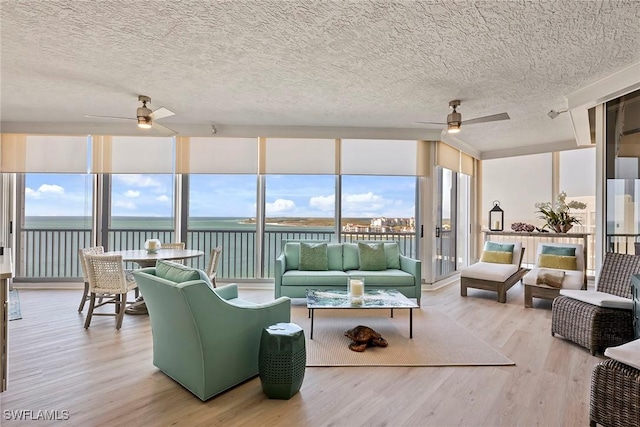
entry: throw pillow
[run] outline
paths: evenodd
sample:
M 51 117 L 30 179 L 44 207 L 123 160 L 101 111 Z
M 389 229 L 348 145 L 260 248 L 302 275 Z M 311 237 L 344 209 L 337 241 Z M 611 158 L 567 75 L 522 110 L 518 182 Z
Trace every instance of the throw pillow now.
M 375 271 L 386 270 L 387 264 L 383 243 L 376 243 L 370 244 L 362 243 L 358 243 L 359 258 L 360 270 L 369 271 Z
M 357 270 L 360 268 L 359 261 L 359 256 L 358 245 L 351 243 L 343 243 L 343 267 L 344 271 L 351 270 Z
M 562 247 L 543 245 L 541 251 L 542 254 L 556 255 L 565 256 L 576 256 L 576 247 Z
M 566 270 L 577 270 L 577 260 L 575 256 L 565 256 L 545 254 L 540 254 L 538 260 L 538 267 L 543 268 L 550 268 Z
M 540 269 L 537 276 L 536 281 L 536 285 L 545 285 L 550 286 L 556 288 L 562 288 L 562 283 L 565 275 L 565 271 L 552 270 Z
M 384 249 L 386 260 L 386 265 L 387 269 L 400 269 L 400 260 L 399 255 L 400 257 L 399 247 L 397 243 L 384 243 Z
M 499 251 L 488 251 L 486 250 L 482 252 L 480 261 L 490 263 L 511 264 L 512 262 L 513 255 L 511 252 Z
M 328 268 L 327 244 L 323 243 L 314 245 L 306 243 L 300 243 L 300 262 L 299 269 L 307 271 L 326 271 Z
M 499 243 L 487 241 L 484 246 L 484 251 L 501 252 L 508 252 L 513 253 L 514 249 L 514 244 Z
M 196 280 L 200 278 L 198 270 L 178 263 L 162 260 L 158 260 L 156 263 L 156 276 L 177 283 L 182 283 L 187 281 Z

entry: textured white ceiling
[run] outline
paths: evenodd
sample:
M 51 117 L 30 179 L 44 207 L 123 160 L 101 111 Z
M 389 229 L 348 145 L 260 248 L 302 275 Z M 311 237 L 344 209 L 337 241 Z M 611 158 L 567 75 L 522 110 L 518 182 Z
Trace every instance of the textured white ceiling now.
M 507 111 L 512 120 L 464 126 L 458 137 L 481 152 L 540 144 L 565 143 L 575 139 L 568 113 L 550 120 L 547 111 L 566 109 L 566 95 L 640 60 L 640 1 L 274 1 L 138 1 L 27 1 L 5 0 L 1 1 L 1 119 L 5 128 L 18 129 L 38 123 L 59 123 L 55 129 L 65 130 L 64 124 L 96 124 L 96 132 L 131 127 L 136 132 L 134 124 L 84 118 L 85 114 L 134 117 L 138 93 L 152 97 L 151 108 L 165 106 L 177 114 L 161 122 L 186 134 L 190 125 L 217 124 L 221 134 L 238 126 L 275 126 L 393 128 L 384 130 L 384 136 L 434 127 L 418 125 L 417 121 L 446 121 L 449 100 L 460 99 L 463 120 Z

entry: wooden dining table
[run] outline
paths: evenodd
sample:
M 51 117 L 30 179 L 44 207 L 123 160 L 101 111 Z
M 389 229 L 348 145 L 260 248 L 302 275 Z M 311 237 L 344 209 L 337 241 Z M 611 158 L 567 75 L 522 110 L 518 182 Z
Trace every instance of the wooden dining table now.
M 155 266 L 157 260 L 169 260 L 173 261 L 200 257 L 204 256 L 204 252 L 199 250 L 185 249 L 160 249 L 152 252 L 145 250 L 133 250 L 111 251 L 104 253 L 107 255 L 122 255 L 123 262 L 132 262 L 136 263 L 142 268 Z M 147 314 L 148 312 L 141 293 L 134 303 L 125 310 L 125 314 Z

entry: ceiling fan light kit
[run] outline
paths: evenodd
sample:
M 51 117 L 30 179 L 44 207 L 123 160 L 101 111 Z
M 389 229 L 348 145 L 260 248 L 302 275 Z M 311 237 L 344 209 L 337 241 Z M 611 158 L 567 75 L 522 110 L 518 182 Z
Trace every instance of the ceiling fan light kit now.
M 163 118 L 175 115 L 175 113 L 164 107 L 161 107 L 154 111 L 147 107 L 147 103 L 151 103 L 151 98 L 144 95 L 138 95 L 138 101 L 142 102 L 142 106 L 137 108 L 136 113 L 136 118 L 128 117 L 103 116 L 93 115 L 86 115 L 84 117 L 104 119 L 129 120 L 136 120 L 139 128 L 146 129 L 154 128 L 161 132 L 175 135 L 177 132 L 165 126 L 156 123 L 155 121 Z
M 469 120 L 462 121 L 462 115 L 456 111 L 456 108 L 460 106 L 461 102 L 460 100 L 453 100 L 449 102 L 449 106 L 453 111 L 447 115 L 447 123 L 429 122 L 415 122 L 417 123 L 421 123 L 433 125 L 447 125 L 447 133 L 459 133 L 461 129 L 462 124 L 468 125 L 496 121 L 506 120 L 510 119 L 509 115 L 506 112 L 487 116 L 480 117 Z

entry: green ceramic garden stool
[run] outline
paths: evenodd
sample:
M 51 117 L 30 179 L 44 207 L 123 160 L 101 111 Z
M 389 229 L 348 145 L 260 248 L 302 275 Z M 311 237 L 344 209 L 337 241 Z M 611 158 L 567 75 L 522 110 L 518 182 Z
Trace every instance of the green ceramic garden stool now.
M 298 392 L 302 384 L 305 372 L 306 360 L 305 337 L 301 327 L 293 323 L 277 323 L 263 330 L 261 338 L 259 356 L 259 373 L 263 391 L 271 399 L 289 399 Z

